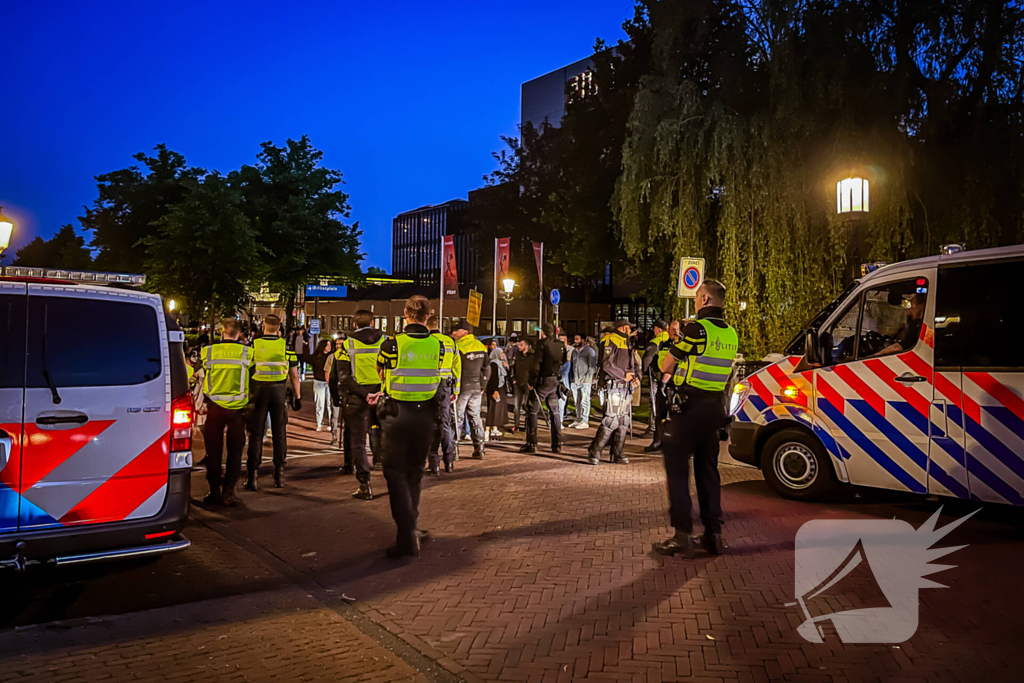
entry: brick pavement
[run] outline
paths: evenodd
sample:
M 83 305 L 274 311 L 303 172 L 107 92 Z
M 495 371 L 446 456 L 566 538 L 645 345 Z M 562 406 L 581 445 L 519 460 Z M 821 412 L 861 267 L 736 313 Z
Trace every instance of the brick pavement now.
M 773 496 L 754 469 L 722 464 L 728 554 L 688 561 L 651 554 L 650 543 L 668 534 L 664 481 L 659 458 L 640 456 L 641 439 L 630 444 L 631 465 L 591 467 L 581 463 L 582 449 L 591 433 L 571 433 L 566 454 L 519 455 L 509 446 L 491 444 L 484 462 L 461 460 L 454 475 L 425 480 L 420 525 L 433 533 L 419 560 L 395 563 L 382 557 L 394 534 L 386 495 L 368 503 L 350 499 L 355 480 L 338 474 L 338 452 L 293 460 L 287 489 L 243 494 L 245 509 L 201 513 L 204 520 L 268 554 L 317 591 L 354 596 L 357 611 L 449 671 L 468 681 L 671 680 L 724 681 L 1015 680 L 1024 658 L 1018 644 L 1024 625 L 1022 593 L 1016 571 L 1024 562 L 1020 512 L 989 506 L 941 544 L 972 544 L 942 561 L 960 566 L 930 577 L 951 587 L 921 591 L 921 625 L 915 637 L 899 645 L 843 645 L 827 628 L 825 644 L 804 643 L 794 629 L 803 620 L 793 601 L 793 539 L 802 522 L 815 518 L 899 518 L 919 526 L 939 503 L 883 493 L 826 505 L 792 503 Z M 146 657 L 168 662 L 162 676 L 226 678 L 232 663 L 251 681 L 278 673 L 315 678 L 406 680 L 413 670 L 357 630 L 305 590 L 284 587 L 254 583 L 249 594 L 140 613 L 51 633 L 49 628 L 0 633 L 0 657 L 0 677 L 74 659 L 80 650 L 117 667 L 126 648 L 133 664 L 115 672 L 148 674 L 141 668 Z M 868 578 L 854 574 L 828 602 L 833 610 L 870 606 L 877 597 Z M 329 439 L 299 419 L 292 425 L 295 443 L 310 451 Z M 287 634 L 289 665 L 279 670 L 269 643 L 282 630 Z M 351 652 L 383 652 L 391 660 L 367 670 Z M 975 506 L 947 502 L 946 512 L 961 516 Z M 211 661 L 197 647 L 210 639 L 217 649 Z M 372 484 L 383 493 L 384 479 L 376 472 Z M 194 497 L 205 493 L 197 474 Z
M 834 635 L 823 644 L 805 643 L 794 630 L 803 619 L 797 608 L 783 605 L 793 600 L 793 540 L 800 525 L 812 518 L 843 517 L 885 518 L 898 515 L 918 527 L 939 503 L 885 494 L 827 506 L 786 502 L 770 493 L 755 469 L 722 465 L 729 554 L 689 561 L 652 554 L 650 544 L 668 534 L 664 480 L 659 458 L 640 456 L 641 440 L 631 443 L 631 465 L 590 467 L 580 460 L 590 433 L 571 435 L 566 455 L 525 456 L 491 443 L 486 461 L 461 461 L 455 475 L 425 481 L 420 524 L 434 536 L 418 561 L 394 564 L 380 555 L 394 537 L 386 497 L 365 504 L 347 499 L 355 481 L 336 474 L 340 455 L 306 459 L 292 467 L 291 490 L 246 496 L 250 508 L 228 514 L 233 529 L 266 547 L 322 585 L 357 597 L 359 610 L 453 672 L 470 680 L 527 681 L 598 680 L 762 680 L 853 681 L 887 679 L 949 680 L 1006 679 L 1024 660 L 1017 646 L 1024 619 L 1016 608 L 1024 595 L 1013 571 L 991 572 L 993 567 L 1020 566 L 1024 551 L 1020 544 L 1019 515 L 993 506 L 955 532 L 942 545 L 973 544 L 947 561 L 961 566 L 931 577 L 951 588 L 921 591 L 921 625 L 915 637 L 898 646 L 841 644 Z M 871 578 L 851 575 L 831 601 L 832 610 L 872 605 Z M 958 516 L 974 507 L 946 504 Z M 375 473 L 373 483 L 381 490 L 384 479 Z

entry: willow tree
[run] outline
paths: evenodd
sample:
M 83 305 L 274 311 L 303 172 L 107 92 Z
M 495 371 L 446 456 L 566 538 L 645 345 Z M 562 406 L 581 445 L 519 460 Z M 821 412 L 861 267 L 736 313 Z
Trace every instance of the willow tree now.
M 939 11 L 929 2 L 862 0 L 825 2 L 781 1 L 691 0 L 685 3 L 643 2 L 653 41 L 651 68 L 634 100 L 614 205 L 623 246 L 636 259 L 657 252 L 706 257 L 709 276 L 721 279 L 730 290 L 727 306 L 747 351 L 756 354 L 781 350 L 787 340 L 852 278 L 860 260 L 896 260 L 933 252 L 941 240 L 966 240 L 972 248 L 1020 240 L 1022 202 L 1020 150 L 1021 76 L 1012 69 L 1019 51 L 1020 11 L 1007 2 L 952 3 Z M 872 180 L 871 211 L 854 223 L 836 217 L 835 182 L 853 172 Z M 665 300 L 672 300 L 673 278 L 660 278 Z

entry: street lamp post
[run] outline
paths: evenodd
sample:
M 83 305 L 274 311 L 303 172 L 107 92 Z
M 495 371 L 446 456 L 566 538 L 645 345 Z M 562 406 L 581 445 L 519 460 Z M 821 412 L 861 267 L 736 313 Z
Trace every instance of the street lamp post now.
M 862 269 L 861 265 L 866 259 L 863 230 L 857 229 L 857 223 L 870 211 L 870 184 L 868 179 L 852 175 L 836 182 L 836 202 L 837 214 L 845 221 L 851 237 L 850 247 L 853 273 L 855 278 Z
M 505 323 L 506 321 L 505 335 L 507 340 L 509 333 L 509 305 L 513 298 L 513 291 L 516 284 L 514 278 L 506 278 L 502 280 L 503 291 L 503 295 L 505 303 Z
M 4 250 L 8 248 L 9 246 L 13 231 L 14 226 L 12 221 L 4 216 L 2 212 L 2 207 L 0 207 L 0 257 L 2 257 Z

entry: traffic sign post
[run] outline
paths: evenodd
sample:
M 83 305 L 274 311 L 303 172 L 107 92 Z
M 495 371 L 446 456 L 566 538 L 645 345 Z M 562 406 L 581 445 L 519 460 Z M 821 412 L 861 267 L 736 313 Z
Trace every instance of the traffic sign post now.
M 558 308 L 560 300 L 560 293 L 558 289 L 552 289 L 550 293 L 549 299 L 553 309 L 554 324 L 557 329 L 559 322 L 559 310 Z
M 311 335 L 319 335 L 321 330 L 320 325 L 321 325 L 319 317 L 315 317 L 310 320 L 309 326 Z
M 690 299 L 695 298 L 697 291 L 704 282 L 705 259 L 699 258 L 682 257 L 680 260 L 677 296 L 686 299 L 686 318 L 689 319 L 690 313 Z

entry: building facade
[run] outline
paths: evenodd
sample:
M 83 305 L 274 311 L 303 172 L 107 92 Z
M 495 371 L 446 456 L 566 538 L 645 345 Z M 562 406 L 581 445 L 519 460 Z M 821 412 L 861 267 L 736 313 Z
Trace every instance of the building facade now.
M 595 92 L 591 69 L 593 62 L 591 58 L 586 58 L 521 84 L 521 125 L 530 124 L 539 131 L 545 121 L 555 128 L 559 126 L 564 115 L 568 104 L 574 97 L 584 97 Z
M 392 262 L 392 272 L 395 277 L 412 280 L 414 284 L 421 286 L 440 286 L 441 264 L 441 237 L 453 235 L 460 286 L 475 284 L 478 262 L 476 235 L 468 228 L 466 216 L 469 202 L 463 199 L 454 199 L 442 204 L 425 206 L 399 214 L 393 219 Z

